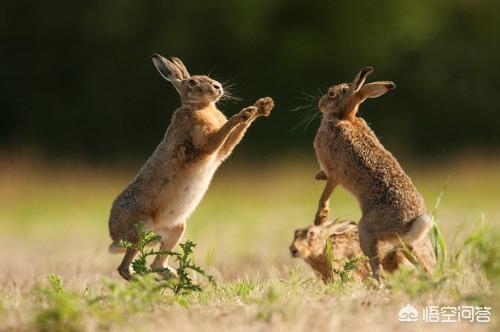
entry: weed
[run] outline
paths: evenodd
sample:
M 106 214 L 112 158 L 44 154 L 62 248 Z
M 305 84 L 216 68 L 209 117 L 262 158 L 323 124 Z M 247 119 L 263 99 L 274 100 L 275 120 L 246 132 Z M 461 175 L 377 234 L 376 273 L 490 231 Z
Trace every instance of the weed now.
M 138 240 L 135 244 L 125 241 L 120 241 L 120 245 L 127 248 L 133 248 L 139 251 L 138 258 L 131 262 L 135 277 L 155 273 L 161 276 L 155 279 L 161 289 L 170 289 L 176 295 L 187 295 L 193 292 L 201 292 L 203 288 L 190 277 L 190 270 L 204 277 L 213 285 L 216 285 L 213 277 L 209 275 L 200 267 L 196 265 L 192 256 L 196 244 L 191 241 L 187 241 L 180 244 L 181 252 L 169 251 L 157 251 L 153 249 L 149 249 L 149 247 L 160 241 L 161 237 L 150 230 L 146 230 L 142 222 L 135 225 L 138 236 Z M 173 256 L 178 264 L 177 273 L 177 278 L 172 278 L 169 268 L 157 268 L 153 269 L 147 266 L 147 257 L 157 255 L 166 255 Z
M 326 241 L 326 247 L 325 252 L 329 269 L 336 275 L 340 276 L 340 283 L 343 284 L 351 282 L 354 280 L 352 273 L 357 270 L 362 263 L 368 259 L 366 256 L 358 256 L 351 259 L 347 258 L 339 259 L 334 259 L 332 245 L 330 241 Z M 340 263 L 340 268 L 335 268 L 335 263 Z M 332 279 L 331 282 L 335 282 Z
M 440 206 L 442 200 L 446 191 L 450 180 L 450 176 L 448 176 L 440 192 L 437 197 L 432 211 L 431 216 L 433 223 L 431 230 L 430 235 L 438 265 L 438 269 L 442 271 L 444 270 L 447 263 L 448 257 L 448 250 L 447 246 L 446 241 L 440 229 L 439 225 L 439 221 L 438 217 L 437 212 Z
M 258 306 L 257 319 L 262 320 L 268 322 L 272 321 L 275 316 L 286 317 L 287 311 L 287 304 L 290 305 L 290 303 L 286 303 L 275 288 L 275 286 L 271 284 L 267 288 L 258 301 L 256 302 Z
M 497 232 L 493 230 L 492 226 L 486 223 L 482 215 L 473 230 L 458 248 L 453 258 L 456 265 L 473 264 L 479 266 L 490 280 L 497 281 L 500 277 L 500 239 Z
M 38 309 L 35 315 L 35 328 L 39 331 L 55 332 L 64 331 L 75 332 L 84 330 L 81 322 L 82 314 L 82 303 L 80 295 L 74 292 L 69 292 L 64 290 L 60 277 L 56 275 L 52 274 L 47 276 L 50 287 L 40 287 L 36 289 L 39 305 Z

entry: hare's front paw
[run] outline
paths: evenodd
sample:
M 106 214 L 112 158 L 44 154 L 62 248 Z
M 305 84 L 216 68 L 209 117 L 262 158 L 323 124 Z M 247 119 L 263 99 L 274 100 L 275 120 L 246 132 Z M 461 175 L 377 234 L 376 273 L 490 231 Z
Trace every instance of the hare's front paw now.
M 238 117 L 240 118 L 242 122 L 246 123 L 247 122 L 251 119 L 258 115 L 258 111 L 256 107 L 254 106 L 250 106 L 252 107 L 247 107 L 240 111 L 240 113 L 238 113 Z
M 254 105 L 257 109 L 258 114 L 266 117 L 269 116 L 274 106 L 274 101 L 269 97 L 265 97 L 256 101 Z
M 321 225 L 327 221 L 329 214 L 329 209 L 326 208 L 318 212 L 317 213 L 315 217 L 314 224 L 317 225 Z

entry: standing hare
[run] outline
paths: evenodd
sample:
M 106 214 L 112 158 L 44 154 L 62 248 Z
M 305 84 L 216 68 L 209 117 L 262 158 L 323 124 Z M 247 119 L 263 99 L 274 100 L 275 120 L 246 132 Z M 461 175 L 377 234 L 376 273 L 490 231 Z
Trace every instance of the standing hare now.
M 395 83 L 387 81 L 375 82 L 364 85 L 366 77 L 374 70 L 370 67 L 365 67 L 357 74 L 352 83 L 333 85 L 319 101 L 319 109 L 324 115 L 315 139 L 314 146 L 321 170 L 316 174 L 316 178 L 326 180 L 326 185 L 320 199 L 315 219 L 316 226 L 327 220 L 329 199 L 336 186 L 341 185 L 354 195 L 360 203 L 362 215 L 359 225 L 359 239 L 361 248 L 365 255 L 369 257 L 373 276 L 379 281 L 380 260 L 377 255 L 378 242 L 389 242 L 396 245 L 402 240 L 409 248 L 426 271 L 430 270 L 414 247 L 414 243 L 426 236 L 432 224 L 432 220 L 427 214 L 423 198 L 392 154 L 385 149 L 364 120 L 356 115 L 359 105 L 368 98 L 378 97 L 395 88 Z
M 245 108 L 228 119 L 217 109 L 216 103 L 224 94 L 222 85 L 207 76 L 191 76 L 179 58 L 166 59 L 157 54 L 152 54 L 152 61 L 161 75 L 173 84 L 180 96 L 181 106 L 174 113 L 163 139 L 132 181 L 115 200 L 112 206 L 109 219 L 109 231 L 113 242 L 108 249 L 112 253 L 120 253 L 126 250 L 119 245 L 119 240 L 125 240 L 133 243 L 137 241 L 137 234 L 134 225 L 142 221 L 149 228 L 161 236 L 161 251 L 168 251 L 176 246 L 184 233 L 186 221 L 203 197 L 217 168 L 231 153 L 234 148 L 241 140 L 250 124 L 259 116 L 268 116 L 274 105 L 272 99 L 268 97 L 260 99 L 252 106 Z M 138 251 L 127 247 L 122 263 L 118 267 L 119 274 L 127 280 L 131 280 L 130 265 Z M 157 269 L 166 268 L 175 276 L 175 270 L 167 266 L 167 255 L 158 255 L 150 267 Z
M 296 230 L 294 234 L 294 239 L 290 248 L 291 256 L 302 258 L 315 272 L 321 276 L 324 282 L 328 282 L 334 278 L 334 270 L 340 270 L 344 260 L 364 256 L 359 244 L 358 237 L 358 228 L 355 222 L 349 221 L 344 221 L 335 223 L 327 222 L 320 225 L 311 225 Z M 395 250 L 387 245 L 379 249 L 379 258 L 383 267 L 384 271 L 391 273 L 402 265 L 411 266 L 411 263 L 406 258 L 402 250 Z M 425 237 L 417 245 L 421 254 L 421 258 L 425 261 L 428 266 L 435 266 L 435 258 L 433 248 L 429 237 Z M 370 268 L 368 262 L 364 261 L 359 263 L 354 272 L 360 278 L 368 277 L 370 273 Z M 329 241 L 331 246 L 332 265 L 331 267 L 327 257 L 327 241 Z

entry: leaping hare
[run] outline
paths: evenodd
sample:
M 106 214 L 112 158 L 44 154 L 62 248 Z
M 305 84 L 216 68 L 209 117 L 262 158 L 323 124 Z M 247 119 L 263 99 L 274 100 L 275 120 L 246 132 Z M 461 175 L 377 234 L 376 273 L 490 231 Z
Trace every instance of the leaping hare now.
M 344 221 L 340 222 L 326 222 L 320 225 L 310 225 L 306 227 L 295 230 L 294 239 L 290 247 L 290 252 L 293 257 L 300 257 L 318 274 L 319 274 L 324 282 L 328 282 L 334 278 L 334 274 L 332 269 L 339 270 L 344 259 L 352 259 L 356 257 L 364 256 L 359 244 L 358 237 L 358 229 L 356 223 L 349 221 Z M 387 245 L 380 248 L 378 254 L 380 260 L 383 267 L 384 271 L 391 273 L 401 266 L 413 266 L 406 258 L 402 250 L 395 250 L 390 246 Z M 426 237 L 416 245 L 421 254 L 421 258 L 425 261 L 428 266 L 435 266 L 435 258 L 433 248 L 429 237 Z M 355 271 L 356 275 L 360 278 L 368 277 L 370 273 L 370 268 L 368 262 L 362 260 Z M 327 257 L 327 241 L 331 243 L 332 266 L 329 265 Z
M 200 75 L 191 76 L 180 59 L 176 58 L 167 59 L 157 54 L 152 54 L 152 61 L 162 77 L 171 82 L 180 95 L 181 105 L 174 113 L 163 139 L 132 181 L 115 200 L 112 206 L 109 219 L 109 231 L 113 242 L 109 248 L 109 252 L 116 253 L 126 251 L 118 245 L 121 239 L 134 243 L 138 240 L 134 225 L 141 221 L 162 237 L 161 251 L 169 251 L 177 245 L 185 231 L 185 222 L 201 200 L 206 191 L 217 168 L 231 153 L 234 148 L 241 140 L 250 124 L 259 116 L 268 116 L 274 105 L 272 99 L 268 97 L 260 99 L 252 106 L 245 108 L 228 119 L 217 109 L 216 103 L 224 94 L 222 84 L 206 76 Z M 128 248 L 118 270 L 121 276 L 127 280 L 131 279 L 130 266 L 138 250 Z M 168 267 L 166 255 L 158 255 L 152 264 L 152 268 L 168 268 L 173 275 L 176 271 Z
M 377 255 L 377 246 L 379 241 L 386 241 L 399 245 L 399 238 L 406 243 L 426 271 L 431 269 L 419 256 L 418 250 L 414 249 L 414 243 L 426 236 L 432 224 L 431 218 L 427 214 L 423 199 L 394 156 L 385 149 L 364 120 L 357 116 L 358 106 L 368 98 L 378 97 L 395 88 L 395 83 L 388 81 L 383 81 L 364 84 L 366 77 L 374 70 L 370 67 L 364 67 L 350 84 L 343 83 L 330 87 L 327 93 L 321 97 L 318 104 L 323 116 L 322 122 L 315 138 L 314 146 L 321 169 L 316 175 L 316 179 L 326 179 L 326 185 L 320 199 L 314 223 L 320 225 L 327 219 L 329 198 L 337 185 L 341 185 L 354 195 L 360 203 L 362 215 L 359 225 L 359 238 L 361 249 L 370 259 L 370 265 L 375 278 L 379 279 L 380 262 Z

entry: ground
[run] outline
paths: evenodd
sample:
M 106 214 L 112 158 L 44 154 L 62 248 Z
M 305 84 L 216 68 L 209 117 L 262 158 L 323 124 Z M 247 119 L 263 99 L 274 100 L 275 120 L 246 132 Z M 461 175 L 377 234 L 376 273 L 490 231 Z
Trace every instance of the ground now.
M 288 249 L 295 229 L 312 222 L 322 183 L 313 180 L 317 165 L 302 161 L 314 159 L 309 156 L 270 162 L 241 162 L 231 159 L 219 170 L 204 200 L 189 221 L 185 238 L 196 242 L 195 261 L 216 278 L 217 288 L 206 286 L 203 293 L 180 297 L 155 292 L 147 285 L 127 285 L 115 271 L 121 257 L 108 254 L 107 218 L 112 200 L 133 176 L 135 168 L 111 167 L 102 168 L 89 165 L 61 163 L 56 166 L 36 160 L 11 157 L 0 158 L 0 330 L 49 331 L 109 330 L 113 331 L 158 330 L 248 331 L 381 330 L 492 330 L 499 324 L 496 317 L 499 301 L 497 268 L 498 244 L 477 240 L 465 255 L 446 266 L 445 270 L 431 278 L 404 271 L 388 279 L 385 288 L 378 289 L 366 283 L 352 282 L 323 285 L 302 261 L 291 258 Z M 424 196 L 430 211 L 447 177 L 452 176 L 438 211 L 441 226 L 452 255 L 457 253 L 463 240 L 481 223 L 489 230 L 480 232 L 481 239 L 497 233 L 500 220 L 500 161 L 474 157 L 461 158 L 444 162 L 402 163 Z M 420 310 L 426 305 L 452 306 L 463 305 L 492 305 L 492 323 L 403 323 L 398 320 L 398 311 L 408 303 Z M 331 212 L 333 218 L 359 220 L 360 213 L 355 200 L 342 189 L 337 189 L 332 197 Z M 64 296 L 56 296 L 47 279 L 52 273 L 61 277 Z

